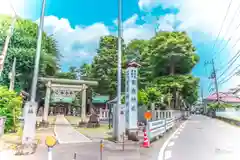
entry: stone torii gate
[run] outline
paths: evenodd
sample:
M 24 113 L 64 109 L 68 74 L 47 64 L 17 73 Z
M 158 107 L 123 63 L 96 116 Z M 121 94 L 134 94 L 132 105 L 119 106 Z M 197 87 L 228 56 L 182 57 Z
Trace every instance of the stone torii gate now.
M 86 116 L 86 105 L 87 99 L 86 94 L 86 90 L 88 87 L 89 86 L 97 86 L 99 82 L 95 81 L 76 80 L 65 79 L 49 78 L 40 78 L 38 79 L 46 84 L 46 91 L 44 107 L 43 122 L 47 122 L 48 118 L 49 109 L 49 105 L 51 96 L 51 93 L 54 92 L 54 94 L 65 94 L 69 96 L 75 96 L 76 94 L 76 92 L 82 92 L 82 99 L 81 118 L 84 120 Z

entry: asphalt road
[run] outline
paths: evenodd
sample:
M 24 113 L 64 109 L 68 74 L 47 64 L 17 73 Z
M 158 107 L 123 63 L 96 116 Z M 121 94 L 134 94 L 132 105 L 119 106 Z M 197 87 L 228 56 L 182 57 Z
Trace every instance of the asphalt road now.
M 159 160 L 239 160 L 240 156 L 240 128 L 231 125 L 216 119 L 212 119 L 201 115 L 193 115 L 183 126 L 170 137 L 168 142 L 166 142 L 166 147 L 162 148 L 163 152 L 163 158 L 159 157 Z

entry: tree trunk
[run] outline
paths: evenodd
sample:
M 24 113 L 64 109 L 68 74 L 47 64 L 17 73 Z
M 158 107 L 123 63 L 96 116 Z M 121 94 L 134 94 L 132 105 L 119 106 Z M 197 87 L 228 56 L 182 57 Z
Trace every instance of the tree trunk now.
M 174 75 L 175 73 L 175 66 L 173 58 L 171 58 L 170 65 L 170 75 Z

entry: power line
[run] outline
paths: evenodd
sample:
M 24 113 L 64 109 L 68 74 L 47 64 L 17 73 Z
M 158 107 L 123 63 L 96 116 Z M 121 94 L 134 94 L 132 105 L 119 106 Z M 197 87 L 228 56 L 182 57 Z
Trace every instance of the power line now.
M 223 81 L 221 81 L 220 85 L 221 83 L 221 85 L 229 81 L 232 77 L 236 75 L 237 72 L 236 72 Z
M 228 77 L 233 77 L 235 74 L 239 72 L 240 71 L 234 71 L 240 67 L 240 64 L 234 68 L 228 75 L 229 76 L 224 78 L 218 83 L 223 84 L 223 82 L 226 83 L 224 81 L 228 80 L 227 81 L 231 79 L 231 78 Z
M 240 36 L 235 43 L 231 48 L 231 51 L 238 43 L 239 41 L 240 43 Z M 237 55 L 238 57 L 239 52 L 235 54 L 226 65 L 230 63 L 230 61 L 232 61 Z M 225 68 L 222 66 L 218 69 L 221 70 L 221 68 Z M 239 26 L 240 26 L 240 25 L 239 24 Z
M 213 53 L 216 45 L 216 43 L 221 33 L 225 22 L 229 12 L 231 5 L 233 1 L 234 0 L 231 0 L 229 4 L 224 18 L 222 22 L 220 30 L 215 40 L 215 41 L 212 49 Z
M 230 28 L 230 27 L 234 20 L 235 20 L 236 16 L 236 15 L 240 14 L 238 13 L 240 10 L 240 5 L 239 3 L 238 7 L 235 12 L 233 17 L 230 22 L 226 30 L 227 32 L 225 34 L 226 36 L 228 32 Z M 225 46 L 225 47 L 223 47 L 219 53 L 220 53 L 225 49 L 227 45 L 231 39 L 233 34 L 231 34 L 230 37 L 227 42 Z M 240 27 L 240 23 L 235 29 L 235 31 Z M 221 46 L 222 43 L 224 41 L 222 40 L 219 45 Z
M 222 77 L 230 68 L 234 63 L 235 61 L 236 63 L 236 60 L 240 57 L 240 53 L 239 55 L 240 51 L 238 51 L 236 55 L 238 56 L 235 57 L 234 55 L 235 59 L 232 58 L 229 62 L 232 62 L 227 64 L 230 64 L 228 66 L 222 73 L 218 78 Z

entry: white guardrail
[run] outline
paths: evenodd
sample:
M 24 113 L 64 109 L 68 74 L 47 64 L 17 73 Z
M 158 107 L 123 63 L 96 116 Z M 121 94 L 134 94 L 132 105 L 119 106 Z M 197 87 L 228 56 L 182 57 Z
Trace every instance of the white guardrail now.
M 169 130 L 174 127 L 175 123 L 178 119 L 176 118 L 166 118 L 168 119 L 164 119 L 153 121 L 149 121 L 147 125 L 148 135 L 149 140 L 151 141 L 156 138 L 158 138 L 164 135 L 164 133 L 168 131 Z
M 236 120 L 240 120 L 240 111 L 234 111 L 230 112 L 222 111 L 218 111 L 220 112 L 216 112 L 216 116 L 219 117 L 230 119 Z

